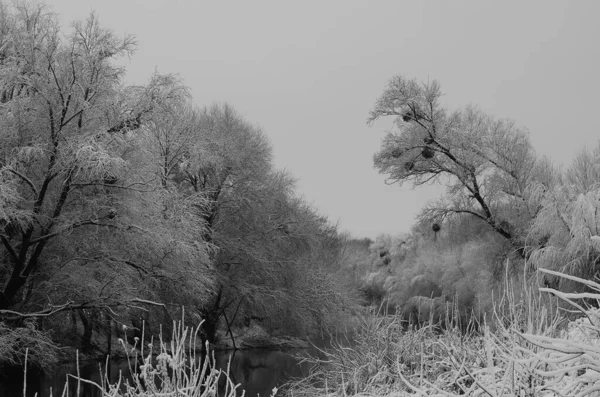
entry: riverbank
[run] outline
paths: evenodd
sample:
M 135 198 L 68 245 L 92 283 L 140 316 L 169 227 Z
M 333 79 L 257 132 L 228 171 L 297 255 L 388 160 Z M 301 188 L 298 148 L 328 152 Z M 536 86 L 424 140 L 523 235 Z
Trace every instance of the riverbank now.
M 211 396 L 235 397 L 239 384 L 232 379 L 229 370 L 229 360 L 226 368 L 216 362 L 215 354 L 201 355 L 195 347 L 201 344 L 198 335 L 198 328 L 194 329 L 176 325 L 168 343 L 161 338 L 155 341 L 145 357 L 138 356 L 135 350 L 129 352 L 130 357 L 119 365 L 125 365 L 124 369 L 131 371 L 129 377 L 120 369 L 117 380 L 111 377 L 111 373 L 105 372 L 101 363 L 97 363 L 96 378 L 86 379 L 80 371 L 86 362 L 77 361 L 75 373 L 58 380 L 65 386 L 42 391 L 37 395 L 52 395 L 54 390 L 63 390 L 62 395 L 71 396 L 70 390 L 77 390 L 76 396 L 83 390 L 85 396 L 116 397 L 133 395 L 141 397 L 159 395 L 168 396 Z M 39 391 L 26 390 L 28 383 L 22 379 L 17 379 L 18 383 L 12 383 L 0 389 L 3 395 L 19 395 L 28 396 Z M 133 375 L 134 365 L 136 369 Z
M 311 345 L 307 340 L 295 337 L 283 336 L 275 336 L 271 335 L 260 325 L 253 322 L 249 326 L 239 329 L 232 330 L 231 333 L 222 331 L 217 333 L 218 342 L 210 347 L 217 350 L 254 349 L 260 348 L 277 349 L 288 349 L 305 348 Z
M 225 385 L 225 372 L 229 368 L 228 375 L 234 385 L 239 384 L 239 390 L 245 390 L 245 397 L 269 396 L 274 388 L 280 389 L 287 382 L 295 378 L 301 378 L 309 375 L 311 367 L 308 363 L 302 363 L 296 356 L 304 351 L 300 349 L 288 350 L 262 349 L 227 350 L 215 351 L 211 353 L 215 359 L 214 363 L 216 371 L 221 371 L 221 386 Z M 128 360 L 124 360 L 111 360 L 108 368 L 103 361 L 81 361 L 78 368 L 75 362 L 59 364 L 54 372 L 50 374 L 28 374 L 27 389 L 27 397 L 34 397 L 35 392 L 40 397 L 49 397 L 51 388 L 54 396 L 61 395 L 68 374 L 77 376 L 78 372 L 82 378 L 98 384 L 107 379 L 113 384 L 118 382 L 120 376 L 122 383 L 131 378 Z M 11 379 L 0 379 L 0 396 L 22 396 L 23 382 L 23 373 L 17 373 Z M 95 397 L 103 397 L 91 384 L 81 383 L 82 396 Z M 72 378 L 69 382 L 69 389 L 73 392 L 77 387 L 77 380 Z M 156 363 L 157 355 L 152 362 Z
M 585 283 L 593 292 L 568 294 L 548 288 L 541 288 L 539 293 L 527 289 L 519 300 L 507 293 L 496 306 L 489 319 L 466 331 L 457 326 L 442 328 L 429 325 L 418 328 L 403 329 L 399 316 L 365 316 L 352 350 L 334 345 L 324 358 L 309 359 L 315 369 L 310 376 L 289 385 L 289 389 L 295 397 L 330 396 L 488 396 L 597 396 L 600 391 L 600 309 L 586 307 L 585 302 L 600 301 L 600 284 L 566 275 L 571 280 Z M 566 303 L 579 314 L 574 316 L 573 311 L 559 302 Z
M 142 353 L 142 341 L 138 340 L 135 346 L 130 344 L 126 340 L 113 336 L 110 361 L 101 347 L 107 345 L 106 338 L 96 333 L 92 339 L 91 349 L 83 352 L 71 346 L 59 348 L 58 362 L 46 371 L 28 369 L 27 396 L 50 396 L 50 390 L 63 390 L 68 380 L 70 390 L 77 388 L 78 382 L 72 376 L 80 376 L 83 381 L 78 383 L 86 396 L 103 397 L 95 385 L 110 384 L 127 379 L 132 383 L 131 368 L 137 368 L 136 372 L 149 363 L 159 367 L 162 358 L 180 356 L 182 348 L 187 357 L 205 357 L 206 348 L 198 334 L 188 335 L 186 341 L 174 334 L 169 336 L 168 340 L 153 339 L 154 348 L 150 349 L 151 342 L 144 340 Z M 311 344 L 307 341 L 298 338 L 270 336 L 260 325 L 253 325 L 234 331 L 237 350 L 233 348 L 232 343 L 220 343 L 207 346 L 214 361 L 209 368 L 219 371 L 219 381 L 223 385 L 230 381 L 235 385 L 239 384 L 245 390 L 248 397 L 269 395 L 274 388 L 278 388 L 293 378 L 308 376 L 310 369 L 310 364 L 300 362 L 297 355 Z M 3 371 L 2 375 L 9 375 L 0 378 L 0 396 L 14 396 L 21 395 L 24 381 L 24 372 L 22 367 L 16 366 L 9 371 Z M 220 334 L 221 340 L 227 342 L 232 340 Z M 150 353 L 152 361 L 145 361 Z M 170 359 L 167 366 L 173 370 Z
M 308 348 L 312 344 L 306 339 L 296 337 L 271 335 L 259 324 L 251 323 L 248 327 L 233 330 L 233 338 L 227 331 L 218 331 L 217 336 L 218 342 L 209 344 L 209 350 L 220 351 L 259 349 L 277 349 L 282 350 Z M 108 354 L 106 334 L 95 334 L 87 350 L 83 350 L 76 345 L 65 345 L 57 348 L 57 363 L 68 363 L 73 361 L 78 357 L 80 361 L 92 361 L 105 360 Z M 113 335 L 111 339 L 110 358 L 116 360 L 124 359 L 133 352 L 142 353 L 141 349 L 142 339 L 135 342 L 126 338 L 120 338 Z M 197 353 L 207 350 L 205 344 L 198 338 L 197 344 L 194 348 Z M 144 340 L 144 353 L 147 354 L 150 340 Z M 153 338 L 158 341 L 158 335 Z M 72 341 L 76 343 L 76 337 Z

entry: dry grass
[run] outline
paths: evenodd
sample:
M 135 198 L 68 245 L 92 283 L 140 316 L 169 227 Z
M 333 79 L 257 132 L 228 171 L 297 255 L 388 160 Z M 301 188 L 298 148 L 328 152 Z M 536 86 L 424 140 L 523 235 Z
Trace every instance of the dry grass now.
M 112 383 L 108 380 L 106 367 L 100 383 L 93 382 L 77 376 L 71 376 L 77 380 L 77 395 L 80 395 L 81 384 L 86 383 L 97 389 L 102 397 L 141 397 L 154 396 L 168 397 L 172 396 L 187 397 L 236 397 L 239 385 L 234 384 L 228 375 L 229 367 L 225 371 L 217 368 L 214 355 L 210 354 L 203 358 L 198 353 L 200 325 L 195 328 L 184 327 L 182 322 L 178 322 L 174 324 L 171 341 L 166 343 L 160 335 L 156 349 L 153 342 L 146 345 L 146 353 L 144 353 L 144 340 L 140 341 L 140 354 L 138 358 L 138 349 L 128 350 L 128 357 L 131 376 L 127 379 L 121 376 L 117 382 Z M 65 397 L 70 395 L 68 382 L 59 396 Z M 124 349 L 129 349 L 122 343 Z M 100 374 L 104 372 L 99 368 Z M 26 391 L 24 386 L 23 396 Z
M 583 299 L 600 302 L 600 284 L 556 273 L 551 273 L 587 285 L 594 293 L 565 294 L 551 289 L 540 289 L 541 293 L 524 287 L 518 295 L 509 287 L 496 306 L 493 319 L 483 322 L 478 332 L 462 333 L 456 328 L 440 331 L 428 326 L 418 329 L 403 330 L 399 325 L 398 317 L 367 317 L 355 345 L 350 348 L 337 345 L 319 359 L 311 358 L 315 369 L 309 378 L 289 384 L 289 395 L 304 397 L 321 395 L 344 396 L 459 396 L 596 396 L 600 395 L 600 315 L 597 310 L 587 308 L 581 303 Z M 577 308 L 584 317 L 568 322 L 559 314 L 556 302 L 549 299 L 549 294 L 565 301 Z

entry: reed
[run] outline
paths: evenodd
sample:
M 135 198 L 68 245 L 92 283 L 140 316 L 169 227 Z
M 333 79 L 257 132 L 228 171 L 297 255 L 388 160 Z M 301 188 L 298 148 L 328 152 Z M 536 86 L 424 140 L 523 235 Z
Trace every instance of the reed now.
M 170 341 L 164 341 L 161 331 L 156 347 L 153 340 L 146 344 L 144 340 L 137 340 L 135 348 L 129 349 L 121 339 L 122 346 L 126 351 L 131 375 L 127 378 L 120 374 L 117 382 L 111 382 L 108 378 L 108 358 L 104 371 L 100 367 L 101 381 L 97 383 L 83 378 L 78 375 L 69 375 L 77 381 L 77 391 L 76 395 L 80 395 L 81 384 L 86 383 L 97 389 L 102 397 L 146 397 L 155 396 L 168 397 L 172 396 L 185 397 L 236 397 L 240 385 L 233 382 L 229 376 L 229 367 L 225 370 L 217 368 L 214 355 L 210 350 L 207 342 L 205 355 L 199 352 L 200 343 L 199 332 L 201 328 L 201 324 L 194 328 L 184 326 L 182 321 L 174 322 L 173 330 Z M 60 397 L 70 396 L 69 385 L 67 381 Z M 27 391 L 24 386 L 23 397 Z
M 291 396 L 305 397 L 321 395 L 334 396 L 494 396 L 600 396 L 600 310 L 585 305 L 591 301 L 600 304 L 600 283 L 539 269 L 556 277 L 563 277 L 586 286 L 592 292 L 578 293 L 565 293 L 549 288 L 534 289 L 526 286 L 519 288 L 507 285 L 501 297 L 497 300 L 492 316 L 466 332 L 446 319 L 447 328 L 443 329 L 430 324 L 420 328 L 401 326 L 399 316 L 378 316 L 374 314 L 364 317 L 354 346 L 335 345 L 319 357 L 304 358 L 314 364 L 311 377 L 288 384 L 286 389 Z M 563 301 L 579 312 L 577 319 L 558 311 L 557 299 Z

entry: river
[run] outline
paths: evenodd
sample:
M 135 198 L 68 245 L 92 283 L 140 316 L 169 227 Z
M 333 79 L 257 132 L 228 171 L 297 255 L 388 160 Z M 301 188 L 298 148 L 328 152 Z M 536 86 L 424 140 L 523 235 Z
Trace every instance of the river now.
M 230 355 L 231 359 L 230 375 L 233 381 L 241 384 L 240 390 L 245 389 L 247 397 L 264 396 L 270 396 L 272 389 L 280 386 L 293 377 L 304 377 L 308 375 L 310 368 L 308 364 L 299 362 L 295 355 L 301 353 L 303 349 L 283 351 L 264 349 L 251 349 L 253 350 L 223 351 L 215 351 L 215 359 L 219 368 L 226 369 Z M 77 374 L 77 367 L 75 363 L 60 364 L 54 373 L 50 374 L 37 375 L 29 374 L 27 381 L 27 396 L 51 397 L 51 390 L 54 397 L 61 396 L 68 374 Z M 0 397 L 21 397 L 23 388 L 23 378 L 18 376 L 8 379 L 0 376 Z M 88 362 L 80 363 L 79 369 L 82 377 L 98 383 L 100 378 L 99 371 L 99 362 Z M 125 376 L 130 375 L 127 360 L 111 361 L 110 370 L 110 377 L 113 382 L 117 380 L 120 372 Z M 101 397 L 99 391 L 91 385 L 82 383 L 80 396 L 85 397 Z M 72 379 L 69 382 L 69 397 L 76 396 L 77 382 Z

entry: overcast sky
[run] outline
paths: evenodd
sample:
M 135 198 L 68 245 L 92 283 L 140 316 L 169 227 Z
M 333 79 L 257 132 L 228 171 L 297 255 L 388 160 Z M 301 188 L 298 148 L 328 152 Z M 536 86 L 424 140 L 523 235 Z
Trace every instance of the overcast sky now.
M 217 101 L 230 103 L 249 121 L 260 125 L 272 140 L 277 168 L 285 168 L 298 178 L 298 192 L 333 221 L 357 237 L 408 231 L 423 203 L 444 193 L 442 186 L 413 189 L 409 186 L 388 186 L 372 166 L 372 157 L 392 120 L 384 120 L 369 128 L 365 123 L 368 112 L 393 74 L 441 82 L 445 105 L 452 109 L 474 103 L 494 116 L 511 118 L 528 128 L 536 151 L 566 165 L 580 149 L 597 144 L 600 130 L 600 1 L 478 1 L 377 1 L 325 0 L 305 1 L 91 0 L 48 0 L 55 12 L 59 13 L 64 26 L 96 10 L 102 24 L 120 34 L 135 34 L 139 43 L 138 52 L 127 62 L 127 83 L 144 85 L 153 72 L 178 73 L 192 90 L 195 102 L 201 106 Z

